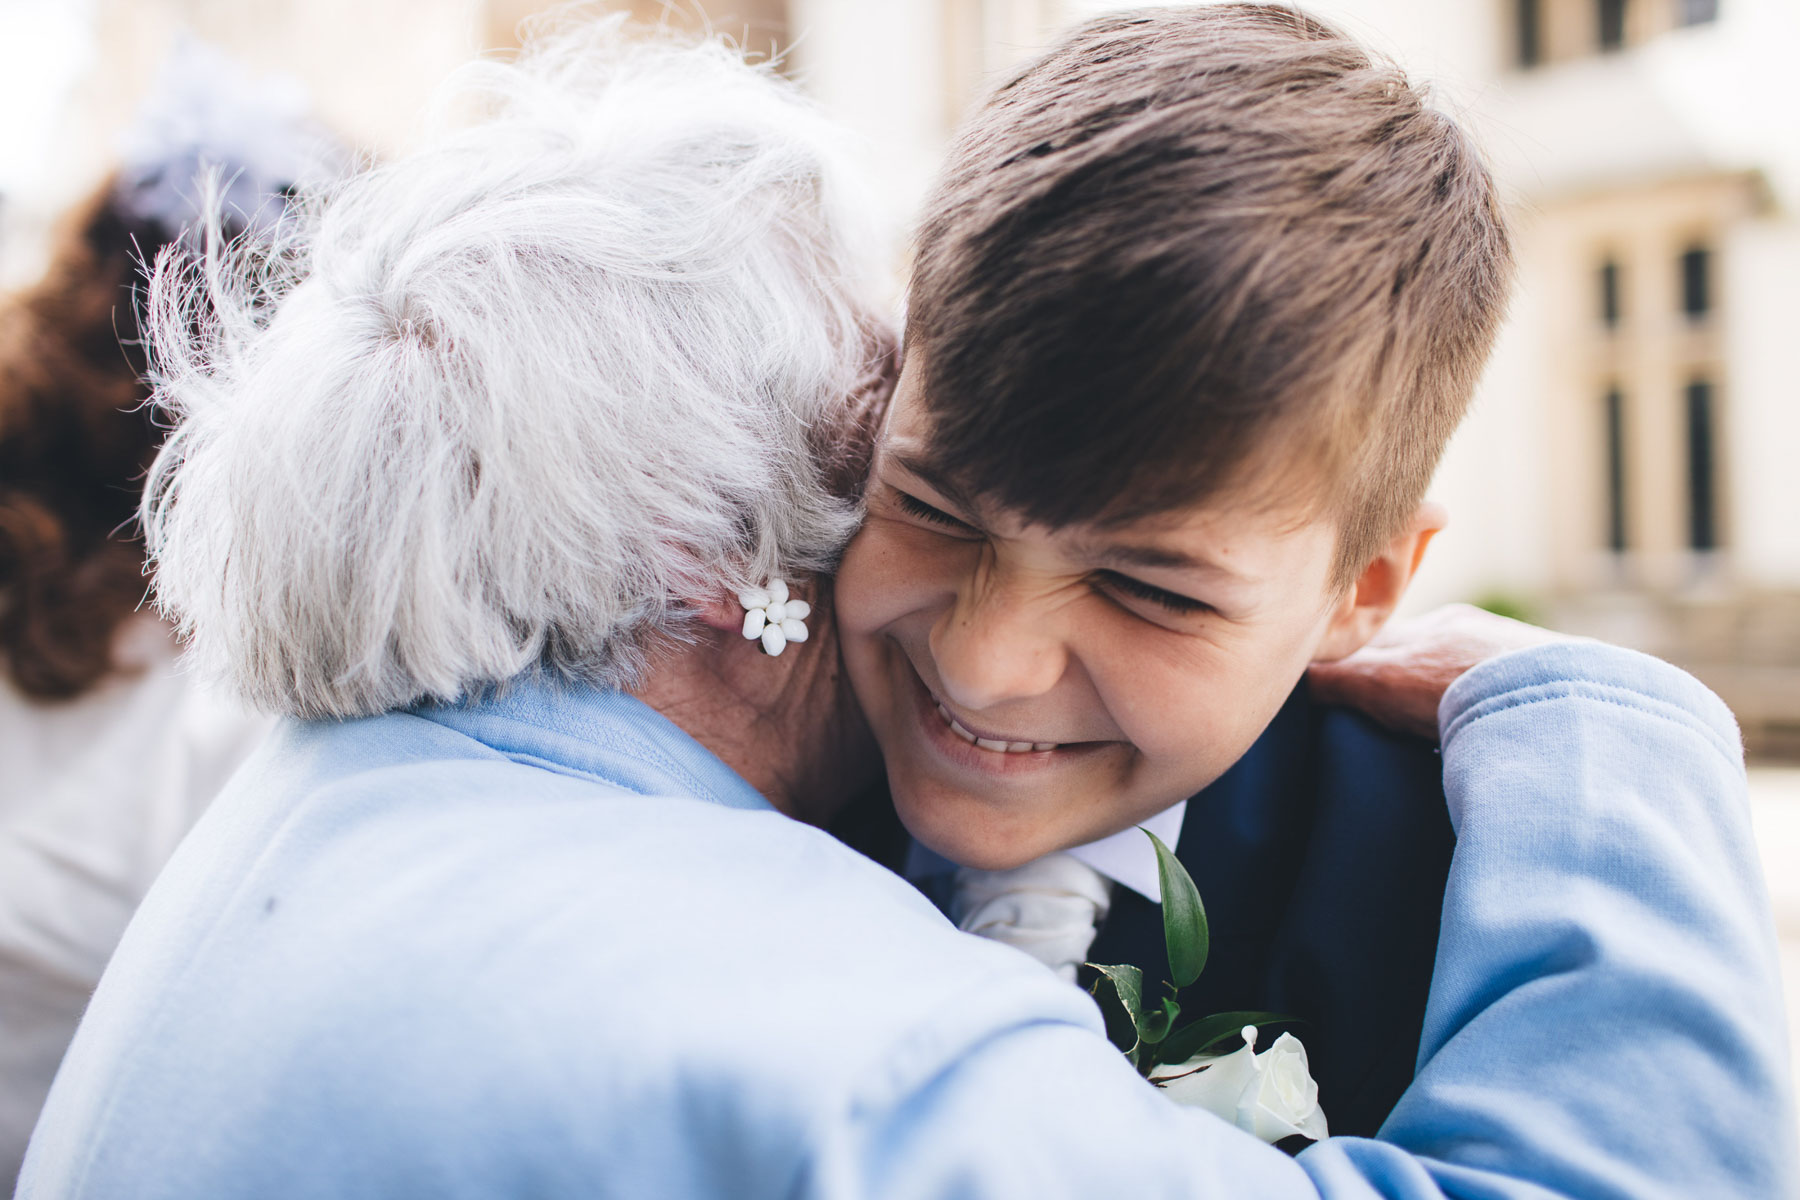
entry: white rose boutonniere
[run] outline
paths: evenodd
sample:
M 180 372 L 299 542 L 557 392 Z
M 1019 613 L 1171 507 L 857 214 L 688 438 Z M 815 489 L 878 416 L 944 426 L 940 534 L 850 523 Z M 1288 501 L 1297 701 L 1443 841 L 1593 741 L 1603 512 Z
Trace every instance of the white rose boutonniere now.
M 1263 1055 L 1255 1052 L 1259 1026 L 1295 1024 L 1293 1017 L 1261 1012 L 1230 1012 L 1211 1015 L 1178 1027 L 1181 1010 L 1176 993 L 1192 984 L 1204 970 L 1210 947 L 1210 931 L 1197 888 L 1181 863 L 1160 839 L 1146 830 L 1157 855 L 1166 951 L 1173 980 L 1164 982 L 1165 995 L 1159 1000 L 1147 992 L 1142 971 L 1134 965 L 1085 964 L 1100 973 L 1092 990 L 1105 1018 L 1109 1037 L 1139 1072 L 1176 1103 L 1204 1108 L 1267 1142 L 1297 1153 L 1298 1139 L 1314 1142 L 1327 1136 L 1327 1126 L 1302 1044 L 1290 1034 L 1283 1032 Z M 1241 1036 L 1242 1048 L 1217 1053 Z
M 1318 1088 L 1310 1073 L 1304 1046 L 1290 1034 L 1283 1033 L 1266 1052 L 1256 1054 L 1257 1029 L 1250 1025 L 1242 1029 L 1243 1047 L 1222 1056 L 1198 1056 L 1178 1066 L 1161 1066 L 1149 1077 L 1174 1103 L 1208 1110 L 1266 1142 L 1275 1143 L 1296 1135 L 1315 1141 L 1328 1137 L 1327 1119 L 1318 1104 Z

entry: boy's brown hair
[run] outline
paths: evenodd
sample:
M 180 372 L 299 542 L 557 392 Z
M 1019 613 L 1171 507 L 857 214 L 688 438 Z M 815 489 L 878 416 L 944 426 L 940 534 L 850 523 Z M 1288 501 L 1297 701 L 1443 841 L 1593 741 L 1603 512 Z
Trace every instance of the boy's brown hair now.
M 1376 60 L 1339 31 L 1289 7 L 1225 4 L 1128 12 L 1086 23 L 999 88 L 959 133 L 920 229 L 906 340 L 932 426 L 932 465 L 974 493 L 1048 525 L 1131 520 L 1243 490 L 1261 503 L 1303 499 L 1340 524 L 1336 585 L 1347 585 L 1419 505 L 1448 437 L 1462 418 L 1503 314 L 1512 257 L 1493 182 L 1468 139 L 1391 65 Z

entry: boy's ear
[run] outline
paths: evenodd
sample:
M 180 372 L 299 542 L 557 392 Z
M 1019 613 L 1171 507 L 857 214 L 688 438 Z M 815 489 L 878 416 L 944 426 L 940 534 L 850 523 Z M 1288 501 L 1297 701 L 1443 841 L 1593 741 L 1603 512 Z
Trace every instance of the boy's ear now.
M 1325 634 L 1314 655 L 1314 662 L 1331 662 L 1350 656 L 1368 642 L 1392 616 L 1417 570 L 1431 539 L 1447 525 L 1448 514 L 1443 505 L 1428 501 L 1420 505 L 1407 526 L 1386 545 L 1368 565 L 1338 603 Z

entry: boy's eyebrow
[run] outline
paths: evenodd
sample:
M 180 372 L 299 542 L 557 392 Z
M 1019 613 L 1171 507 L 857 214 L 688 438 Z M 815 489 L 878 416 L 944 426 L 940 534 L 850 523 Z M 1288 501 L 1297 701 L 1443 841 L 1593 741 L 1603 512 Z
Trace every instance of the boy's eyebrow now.
M 1250 582 L 1250 577 L 1227 565 L 1210 559 L 1196 557 L 1178 549 L 1150 544 L 1104 543 L 1095 546 L 1089 553 L 1094 560 L 1108 566 L 1185 570 L 1201 572 L 1237 582 Z M 888 455 L 896 465 L 929 485 L 951 503 L 966 513 L 972 514 L 978 509 L 970 493 L 913 452 L 893 450 Z
M 1112 564 L 1154 568 L 1182 569 L 1200 567 L 1211 567 L 1210 563 L 1202 562 L 1180 551 L 1148 545 L 1110 545 L 1096 549 L 1095 556 L 1101 560 Z
M 893 461 L 905 471 L 926 483 L 948 500 L 966 513 L 973 513 L 977 508 L 972 494 L 913 453 L 894 451 L 889 454 Z
M 1179 550 L 1151 545 L 1109 544 L 1095 548 L 1093 555 L 1099 561 L 1108 565 L 1129 566 L 1151 569 L 1174 569 L 1198 571 L 1222 576 L 1234 580 L 1248 582 L 1248 577 L 1222 563 L 1209 559 L 1195 557 Z

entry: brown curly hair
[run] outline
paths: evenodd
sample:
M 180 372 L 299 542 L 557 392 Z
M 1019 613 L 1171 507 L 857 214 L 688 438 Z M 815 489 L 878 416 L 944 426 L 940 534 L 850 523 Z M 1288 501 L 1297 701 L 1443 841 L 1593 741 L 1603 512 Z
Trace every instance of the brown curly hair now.
M 144 596 L 143 549 L 133 530 L 141 480 L 160 438 L 148 412 L 137 314 L 143 257 L 152 257 L 167 235 L 120 212 L 111 180 L 63 226 L 49 270 L 40 282 L 0 302 L 0 663 L 22 693 L 40 699 L 70 698 L 86 692 L 113 671 L 113 636 Z

